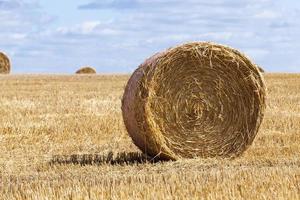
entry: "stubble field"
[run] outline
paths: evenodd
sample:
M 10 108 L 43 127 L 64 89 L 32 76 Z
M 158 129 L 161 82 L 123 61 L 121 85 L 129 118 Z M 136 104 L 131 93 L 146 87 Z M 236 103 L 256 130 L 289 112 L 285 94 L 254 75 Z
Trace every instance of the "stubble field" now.
M 94 75 L 65 76 L 51 75 L 20 75 L 0 76 L 0 199 L 156 199 L 292 199 L 300 199 L 300 75 L 294 74 L 265 74 L 268 90 L 268 100 L 266 114 L 263 124 L 253 144 L 240 158 L 233 160 L 200 159 L 182 160 L 174 162 L 156 162 L 146 159 L 133 144 L 124 127 L 121 112 L 121 100 L 125 85 L 129 77 L 125 75 L 121 76 L 113 75 L 108 76 Z

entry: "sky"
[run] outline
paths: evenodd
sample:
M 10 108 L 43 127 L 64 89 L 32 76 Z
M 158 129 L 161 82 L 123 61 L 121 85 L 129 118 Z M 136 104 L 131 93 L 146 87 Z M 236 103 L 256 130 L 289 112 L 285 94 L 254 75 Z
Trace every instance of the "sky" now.
M 99 73 L 130 73 L 148 57 L 160 51 L 179 44 L 194 41 L 209 41 L 231 46 L 245 53 L 256 63 L 269 72 L 300 72 L 300 0 L 294 0 L 195 0 L 45 0 L 0 0 L 0 51 L 5 52 L 11 59 L 13 73 L 74 73 L 79 67 L 88 65 L 96 68 Z

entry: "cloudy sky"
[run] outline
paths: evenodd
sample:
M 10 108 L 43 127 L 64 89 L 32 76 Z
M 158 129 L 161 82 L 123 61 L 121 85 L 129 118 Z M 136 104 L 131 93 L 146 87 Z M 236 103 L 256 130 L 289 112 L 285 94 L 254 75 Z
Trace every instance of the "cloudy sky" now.
M 73 73 L 79 66 L 86 65 L 94 66 L 98 72 L 106 73 L 125 72 L 131 72 L 146 58 L 157 52 L 181 43 L 191 41 L 212 41 L 232 46 L 244 52 L 256 62 L 268 71 L 279 72 L 300 72 L 300 0 L 294 0 L 194 0 L 44 0 L 0 0 L 0 51 L 4 51 L 10 56 L 13 66 L 13 73 Z

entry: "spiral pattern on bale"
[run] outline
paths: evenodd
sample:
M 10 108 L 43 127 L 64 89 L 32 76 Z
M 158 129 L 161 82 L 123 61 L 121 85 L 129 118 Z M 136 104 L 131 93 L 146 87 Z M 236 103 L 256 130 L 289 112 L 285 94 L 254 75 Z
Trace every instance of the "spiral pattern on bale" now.
M 128 81 L 122 101 L 122 110 L 125 126 L 134 143 L 145 153 L 152 157 L 175 160 L 183 158 L 206 157 L 235 157 L 240 155 L 251 145 L 258 131 L 264 115 L 266 90 L 263 78 L 257 66 L 250 61 L 247 57 L 235 49 L 214 43 L 204 42 L 194 42 L 168 49 L 149 58 L 136 70 Z
M 0 74 L 9 74 L 10 72 L 10 70 L 11 68 L 9 59 L 4 53 L 0 52 Z
M 96 74 L 96 70 L 94 68 L 90 67 L 84 67 L 80 68 L 80 69 L 76 71 L 76 74 Z

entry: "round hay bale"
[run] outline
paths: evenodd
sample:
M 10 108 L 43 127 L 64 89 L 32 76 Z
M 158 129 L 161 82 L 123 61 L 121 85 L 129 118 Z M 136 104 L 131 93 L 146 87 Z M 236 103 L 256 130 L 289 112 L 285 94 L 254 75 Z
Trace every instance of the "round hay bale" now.
M 257 65 L 258 68 L 261 73 L 265 73 L 265 70 L 261 67 Z
M 76 74 L 96 74 L 96 70 L 94 68 L 90 67 L 83 67 L 77 71 L 76 70 Z
M 11 69 L 10 63 L 9 59 L 4 53 L 0 52 L 0 74 L 9 74 Z
M 141 64 L 128 81 L 122 101 L 122 110 L 124 122 L 128 132 L 134 142 L 143 152 L 152 157 L 175 160 L 183 158 L 206 157 L 235 157 L 241 155 L 252 143 L 258 131 L 264 115 L 266 90 L 263 78 L 256 65 L 251 62 L 247 57 L 235 49 L 217 44 L 206 42 L 194 42 L 175 47 L 154 55 Z

